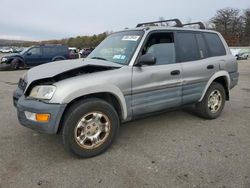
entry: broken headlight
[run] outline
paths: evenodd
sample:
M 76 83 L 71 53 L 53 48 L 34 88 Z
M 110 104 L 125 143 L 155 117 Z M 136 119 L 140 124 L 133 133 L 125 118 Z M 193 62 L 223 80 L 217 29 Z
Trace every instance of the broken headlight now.
M 42 85 L 38 86 L 35 86 L 31 91 L 29 96 L 33 98 L 40 99 L 44 99 L 48 100 L 52 98 L 56 90 L 56 86 L 50 85 Z

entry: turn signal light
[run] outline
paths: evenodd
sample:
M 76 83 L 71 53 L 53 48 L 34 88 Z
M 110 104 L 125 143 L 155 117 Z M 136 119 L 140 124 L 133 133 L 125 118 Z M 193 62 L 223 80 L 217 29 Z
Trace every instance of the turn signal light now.
M 39 122 L 48 122 L 50 118 L 50 114 L 36 114 L 36 121 Z

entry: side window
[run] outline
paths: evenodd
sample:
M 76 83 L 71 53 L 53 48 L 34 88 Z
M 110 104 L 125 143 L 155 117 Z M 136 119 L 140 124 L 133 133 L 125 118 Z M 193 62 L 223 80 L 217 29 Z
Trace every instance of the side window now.
M 30 53 L 31 55 L 38 56 L 36 55 L 41 55 L 41 49 L 36 47 L 35 47 L 31 49 L 27 52 Z
M 202 35 L 203 34 L 195 34 L 196 36 L 197 41 L 198 45 L 200 58 L 203 59 L 208 57 L 208 51 L 205 40 L 204 39 Z
M 209 50 L 210 54 L 208 55 L 213 56 L 221 56 L 226 54 L 226 52 L 223 44 L 220 39 L 218 35 L 214 33 L 204 33 L 204 36 L 208 45 Z
M 44 49 L 44 55 L 51 55 L 51 48 L 47 47 L 42 48 Z
M 184 32 L 180 32 L 178 33 L 177 34 L 177 54 L 178 62 L 185 62 L 199 60 L 200 58 L 200 56 L 195 35 L 194 33 Z
M 175 47 L 173 33 L 154 33 L 150 35 L 143 49 L 142 54 L 150 53 L 156 57 L 156 65 L 170 64 L 175 63 Z

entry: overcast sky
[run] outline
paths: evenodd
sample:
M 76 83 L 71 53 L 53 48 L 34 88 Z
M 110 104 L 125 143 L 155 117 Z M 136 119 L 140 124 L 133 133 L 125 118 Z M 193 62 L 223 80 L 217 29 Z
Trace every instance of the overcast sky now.
M 160 16 L 167 19 L 172 18 L 179 18 L 184 22 L 191 19 L 193 21 L 207 21 L 214 15 L 217 9 L 228 7 L 243 9 L 250 8 L 250 0 L 170 0 L 125 0 L 121 1 L 117 0 L 0 0 L 0 38 L 11 39 L 37 40 L 58 39 L 81 35 L 85 35 L 98 34 L 105 31 L 115 31 L 123 29 L 126 27 L 134 27 L 137 23 L 141 22 L 158 20 Z

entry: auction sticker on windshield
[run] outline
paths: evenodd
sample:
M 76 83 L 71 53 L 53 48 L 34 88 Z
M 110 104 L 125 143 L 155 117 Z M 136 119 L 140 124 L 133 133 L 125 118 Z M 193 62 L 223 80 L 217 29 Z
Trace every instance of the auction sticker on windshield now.
M 119 59 L 123 60 L 127 57 L 124 55 L 115 55 L 114 54 L 113 59 Z
M 131 41 L 136 41 L 141 37 L 137 35 L 130 35 L 128 36 L 123 36 L 122 40 Z

